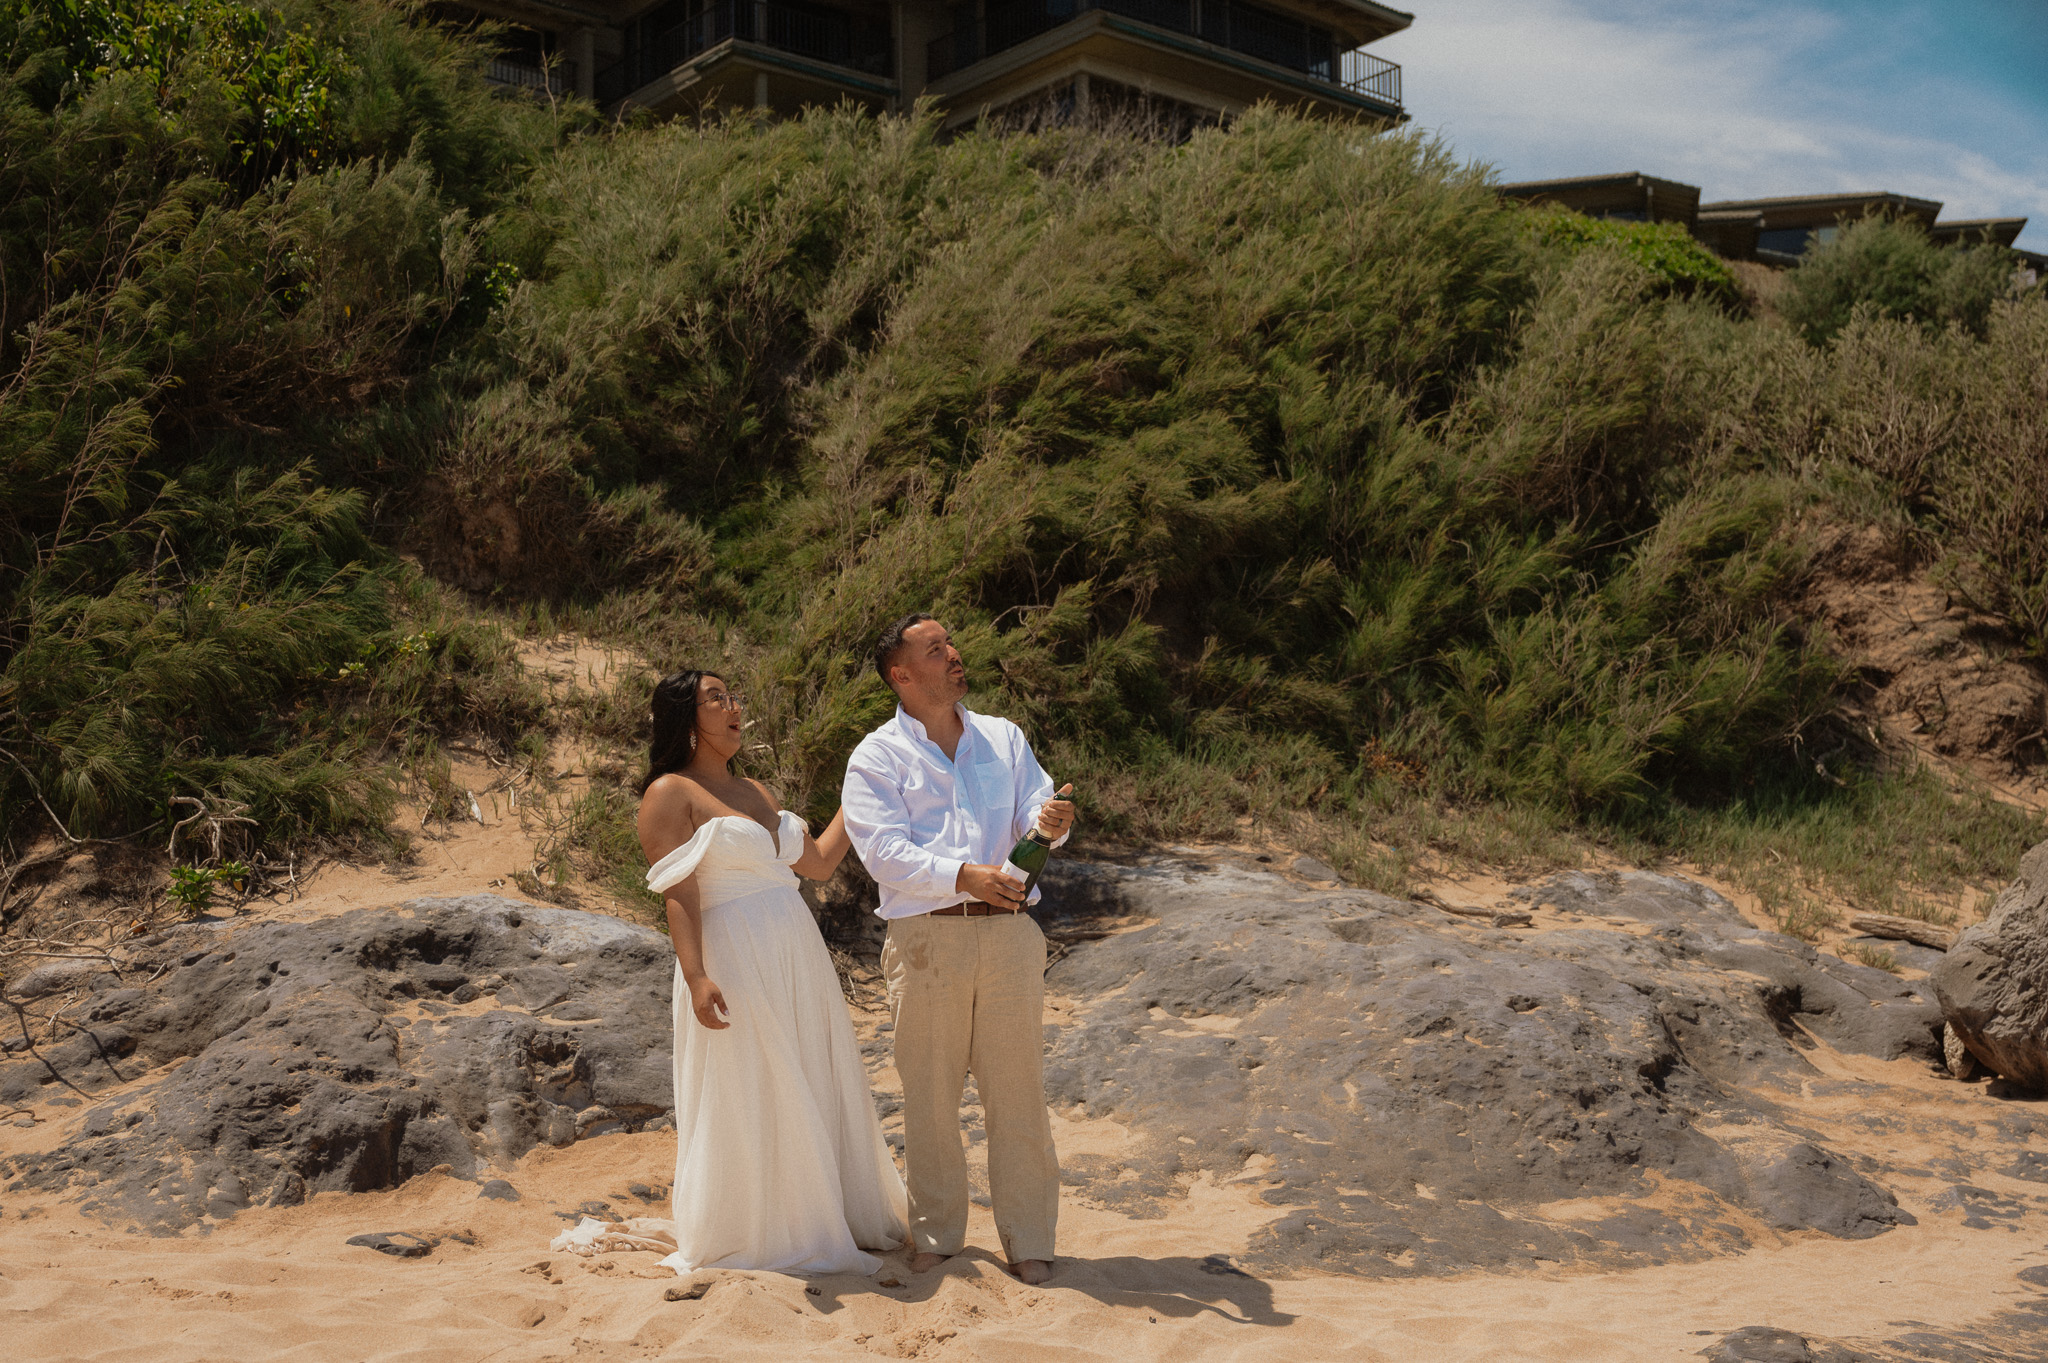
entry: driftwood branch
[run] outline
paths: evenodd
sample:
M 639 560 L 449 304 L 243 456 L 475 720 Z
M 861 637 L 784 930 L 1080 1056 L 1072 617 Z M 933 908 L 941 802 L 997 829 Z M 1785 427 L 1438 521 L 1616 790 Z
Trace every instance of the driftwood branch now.
M 185 796 L 174 796 L 170 801 L 171 805 L 191 807 L 196 812 L 173 824 L 167 850 L 175 856 L 179 834 L 193 824 L 203 822 L 210 846 L 212 859 L 217 865 L 222 857 L 223 834 L 231 826 L 255 826 L 258 821 L 245 815 L 247 804 L 222 800 L 222 808 L 218 811 L 203 799 Z
M 1506 908 L 1491 908 L 1452 904 L 1427 887 L 1412 890 L 1410 897 L 1413 901 L 1423 903 L 1455 916 L 1485 921 L 1496 927 L 1527 927 L 1533 925 L 1533 915 L 1526 911 Z
M 1901 940 L 1944 951 L 1951 949 L 1959 930 L 1919 920 L 1878 913 L 1858 913 L 1851 916 L 1850 924 L 1853 929 L 1867 935 L 1894 940 Z

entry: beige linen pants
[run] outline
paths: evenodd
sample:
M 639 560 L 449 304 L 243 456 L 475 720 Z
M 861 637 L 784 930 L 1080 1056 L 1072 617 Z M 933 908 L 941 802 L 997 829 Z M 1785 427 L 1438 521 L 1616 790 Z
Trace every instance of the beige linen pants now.
M 964 1248 L 969 1198 L 960 1116 L 965 1076 L 974 1073 L 985 1116 L 990 1194 L 1006 1261 L 1053 1260 L 1060 1176 L 1044 1097 L 1042 1010 L 1046 938 L 1027 914 L 975 917 L 909 917 L 890 921 L 882 960 L 894 1021 L 894 1059 L 904 1091 L 905 1149 L 911 1238 L 916 1251 L 952 1255 Z

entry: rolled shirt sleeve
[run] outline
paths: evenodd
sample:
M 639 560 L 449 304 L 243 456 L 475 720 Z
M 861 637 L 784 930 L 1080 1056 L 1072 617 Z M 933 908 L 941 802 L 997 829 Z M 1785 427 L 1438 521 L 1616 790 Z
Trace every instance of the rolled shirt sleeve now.
M 969 897 L 957 891 L 958 874 L 965 861 L 926 851 L 913 840 L 900 785 L 886 755 L 861 744 L 850 758 L 842 789 L 843 825 L 864 867 L 875 880 L 899 886 L 940 906 Z

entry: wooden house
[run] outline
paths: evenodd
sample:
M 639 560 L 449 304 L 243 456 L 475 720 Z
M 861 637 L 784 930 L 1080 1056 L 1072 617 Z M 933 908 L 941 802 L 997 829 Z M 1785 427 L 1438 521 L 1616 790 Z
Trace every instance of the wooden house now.
M 938 103 L 950 127 L 1009 109 L 1087 111 L 1099 101 L 1143 101 L 1193 121 L 1214 121 L 1263 100 L 1316 113 L 1392 123 L 1404 121 L 1400 67 L 1364 50 L 1370 43 L 1409 26 L 1414 16 L 1371 0 L 804 0 L 580 0 L 474 0 L 462 10 L 514 26 L 491 79 L 543 95 L 577 93 L 613 112 L 643 108 L 663 116 L 740 108 L 787 116 L 806 106 L 851 101 L 879 111 L 907 109 L 922 96 Z

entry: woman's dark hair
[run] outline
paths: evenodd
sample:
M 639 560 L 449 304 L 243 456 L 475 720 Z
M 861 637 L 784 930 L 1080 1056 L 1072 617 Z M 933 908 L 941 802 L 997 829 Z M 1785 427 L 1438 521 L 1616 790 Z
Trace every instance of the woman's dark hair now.
M 707 677 L 723 678 L 717 673 L 706 670 L 684 669 L 664 677 L 655 685 L 652 696 L 652 726 L 648 769 L 639 786 L 640 795 L 660 776 L 684 769 L 694 756 L 697 744 L 698 694 L 702 680 Z

